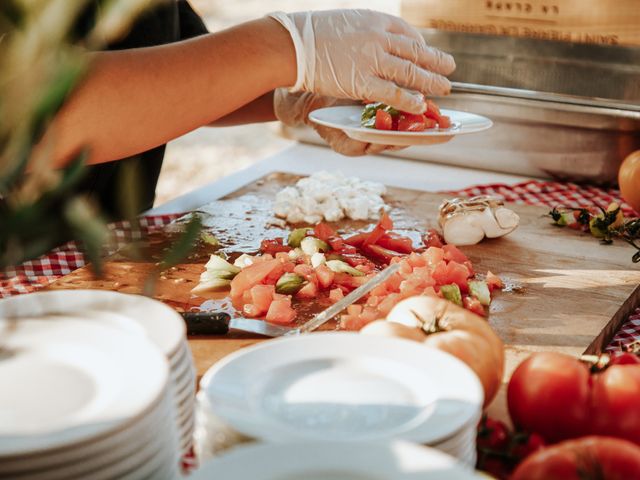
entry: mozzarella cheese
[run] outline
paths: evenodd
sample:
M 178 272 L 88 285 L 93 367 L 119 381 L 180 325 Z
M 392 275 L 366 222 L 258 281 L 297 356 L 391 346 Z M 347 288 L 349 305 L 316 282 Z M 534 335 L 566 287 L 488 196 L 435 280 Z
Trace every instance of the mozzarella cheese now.
M 303 223 L 314 224 L 323 220 L 333 222 L 346 218 L 358 220 L 378 219 L 381 211 L 389 210 L 382 197 L 386 192 L 385 186 L 375 182 L 363 181 L 357 178 L 321 171 L 300 180 L 293 186 L 286 187 L 277 193 L 274 204 L 274 214 L 290 223 Z

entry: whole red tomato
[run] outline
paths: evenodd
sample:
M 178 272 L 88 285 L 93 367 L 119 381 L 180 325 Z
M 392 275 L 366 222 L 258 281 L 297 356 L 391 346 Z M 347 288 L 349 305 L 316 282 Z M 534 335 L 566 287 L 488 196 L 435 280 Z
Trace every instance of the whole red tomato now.
M 603 372 L 593 375 L 592 398 L 591 428 L 589 433 L 600 435 L 614 436 L 632 441 L 640 445 L 640 364 L 617 364 L 607 368 Z
M 640 364 L 640 357 L 633 353 L 629 352 L 617 352 L 610 355 L 610 360 L 609 364 L 612 365 L 635 364 Z
M 589 368 L 572 357 L 556 353 L 546 352 L 533 355 L 520 364 L 514 372 L 508 386 L 507 393 L 509 412 L 514 424 L 524 431 L 539 433 L 545 440 L 552 442 L 585 434 L 585 425 L 589 419 Z
M 588 435 L 605 435 L 622 438 L 640 444 L 640 364 L 613 364 L 601 372 L 591 373 L 588 365 L 562 353 L 535 353 L 517 367 L 509 383 L 507 394 L 510 415 L 515 425 L 525 431 L 539 433 L 548 443 Z
M 496 451 L 504 450 L 508 446 L 510 433 L 507 427 L 503 422 L 489 418 L 484 418 L 479 426 L 477 436 L 477 444 L 478 448 Z
M 509 480 L 583 480 L 587 479 L 626 480 L 640 480 L 640 447 L 628 441 L 614 438 L 592 436 L 573 440 L 565 441 L 553 446 L 545 448 L 529 456 L 517 468 Z
M 513 445 L 511 451 L 512 456 L 519 460 L 521 460 L 547 446 L 544 440 L 539 434 L 533 433 L 531 434 L 527 434 L 521 439 L 517 437 L 522 434 L 517 434 L 512 442 Z

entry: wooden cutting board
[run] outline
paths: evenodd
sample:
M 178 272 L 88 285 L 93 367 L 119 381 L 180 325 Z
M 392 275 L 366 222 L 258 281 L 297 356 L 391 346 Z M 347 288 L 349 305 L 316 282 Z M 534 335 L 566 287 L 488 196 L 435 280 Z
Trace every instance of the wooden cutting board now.
M 484 241 L 478 245 L 463 248 L 478 272 L 493 271 L 507 283 L 507 291 L 499 293 L 491 305 L 489 322 L 506 344 L 506 380 L 521 360 L 532 352 L 552 350 L 575 355 L 600 352 L 626 317 L 640 301 L 640 266 L 630 262 L 633 250 L 622 241 L 606 247 L 589 235 L 552 226 L 545 208 L 515 205 L 511 207 L 522 217 L 520 227 L 508 237 Z M 229 251 L 255 251 L 263 238 L 285 236 L 288 229 L 273 224 L 271 203 L 277 190 L 296 182 L 299 177 L 286 174 L 271 175 L 199 210 L 205 225 L 225 244 L 230 244 Z M 153 265 L 116 256 L 106 261 L 104 278 L 95 280 L 89 268 L 80 269 L 52 284 L 50 289 L 103 289 L 140 294 L 145 279 Z M 196 283 L 210 252 L 202 247 L 184 263 L 163 274 L 157 284 L 155 297 L 179 309 L 204 306 L 215 308 L 228 308 L 228 303 L 221 294 L 206 299 L 191 295 L 190 291 Z M 444 196 L 439 194 L 392 188 L 386 198 L 392 208 L 391 215 L 397 229 L 417 239 L 426 228 L 436 227 L 438 208 Z M 199 377 L 216 361 L 231 352 L 261 340 L 258 336 L 233 331 L 228 337 L 191 338 L 190 343 Z M 504 399 L 500 395 L 491 407 L 491 413 L 506 419 Z M 337 225 L 345 230 L 366 228 L 369 223 L 348 221 Z M 152 240 L 155 244 L 163 246 L 179 224 Z

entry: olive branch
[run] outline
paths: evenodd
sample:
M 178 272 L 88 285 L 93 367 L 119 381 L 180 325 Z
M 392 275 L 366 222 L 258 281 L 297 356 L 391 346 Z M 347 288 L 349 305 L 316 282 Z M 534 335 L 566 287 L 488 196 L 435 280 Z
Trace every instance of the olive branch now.
M 72 195 L 73 190 L 83 178 L 88 150 L 78 151 L 65 169 L 51 169 L 51 154 L 56 135 L 50 128 L 54 117 L 91 67 L 91 51 L 98 50 L 125 34 L 139 14 L 159 0 L 4 0 L 0 4 L 0 270 L 46 253 L 71 237 L 79 241 L 96 274 L 101 274 L 102 252 L 109 239 L 109 230 L 97 206 L 86 196 Z M 133 226 L 137 223 L 135 204 L 126 210 Z M 178 240 L 178 250 L 185 251 L 185 241 Z M 186 231 L 189 238 L 193 238 L 193 226 Z M 128 192 L 133 180 L 129 178 Z

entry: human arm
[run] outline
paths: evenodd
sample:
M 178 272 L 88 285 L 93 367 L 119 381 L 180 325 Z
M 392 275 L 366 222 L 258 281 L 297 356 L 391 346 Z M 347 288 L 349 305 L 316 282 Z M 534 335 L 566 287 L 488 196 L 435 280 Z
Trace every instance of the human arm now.
M 212 122 L 209 126 L 216 127 L 221 127 L 234 126 L 252 123 L 257 123 L 274 121 L 278 120 L 274 111 L 274 91 L 270 91 L 236 110 Z
M 381 100 L 402 110 L 416 112 L 424 110 L 424 94 L 447 94 L 451 84 L 443 77 L 456 67 L 451 57 L 427 46 L 418 32 L 399 18 L 370 11 L 337 10 L 280 15 L 247 23 L 226 31 L 164 46 L 95 54 L 92 71 L 55 120 L 52 132 L 54 165 L 61 166 L 77 151 L 86 146 L 90 149 L 89 163 L 98 163 L 125 157 L 154 147 L 202 125 L 208 124 L 230 115 L 220 123 L 229 123 L 254 117 L 258 104 L 262 118 L 269 118 L 268 97 L 260 98 L 277 87 L 291 87 L 309 93 L 313 92 L 332 97 Z
M 242 107 L 278 87 L 292 85 L 296 79 L 294 49 L 288 32 L 271 18 L 262 18 L 218 33 L 206 35 L 181 42 L 153 47 L 92 54 L 93 59 L 90 73 L 56 118 L 52 127 L 51 138 L 54 167 L 62 166 L 82 147 L 88 145 L 90 149 L 89 163 L 94 164 L 126 157 L 162 144 L 202 125 L 209 124 Z

